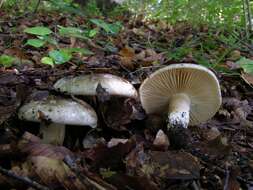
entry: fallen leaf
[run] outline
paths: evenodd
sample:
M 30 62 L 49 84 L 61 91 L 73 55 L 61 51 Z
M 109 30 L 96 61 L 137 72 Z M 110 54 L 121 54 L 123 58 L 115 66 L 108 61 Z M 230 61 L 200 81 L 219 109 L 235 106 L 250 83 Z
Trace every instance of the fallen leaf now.
M 222 134 L 220 132 L 217 128 L 213 127 L 211 129 L 207 129 L 202 132 L 203 133 L 202 136 L 203 136 L 205 140 L 210 141 L 214 140 L 215 139 Z
M 30 161 L 33 165 L 34 172 L 38 175 L 43 183 L 50 187 L 56 188 L 63 187 L 70 190 L 87 190 L 87 188 L 77 177 L 65 163 L 61 160 L 59 160 L 43 156 L 32 156 L 31 158 L 30 156 Z
M 121 49 L 119 53 L 121 62 L 123 66 L 127 68 L 128 69 L 132 70 L 134 69 L 134 65 L 133 60 L 134 62 L 135 54 L 134 49 L 131 48 L 127 46 L 125 47 L 122 49 Z
M 133 139 L 131 139 L 127 141 L 129 142 L 124 143 L 120 143 L 110 148 L 107 145 L 103 144 L 99 144 L 95 147 L 86 151 L 83 152 L 83 156 L 88 160 L 90 160 L 92 167 L 96 169 L 101 168 L 108 168 L 115 169 L 120 168 L 124 166 L 123 161 L 125 157 L 132 149 L 135 145 L 135 143 Z
M 18 144 L 18 148 L 20 149 L 22 153 L 25 153 L 29 155 L 30 156 L 43 156 L 48 157 L 53 159 L 62 160 L 68 155 L 73 157 L 73 153 L 68 149 L 62 146 L 56 146 L 49 144 L 42 144 L 38 138 L 33 135 L 29 133 L 25 133 L 21 139 Z
M 170 144 L 169 140 L 166 134 L 161 130 L 159 130 L 156 135 L 155 139 L 153 143 L 154 147 L 158 150 L 167 150 Z
M 242 73 L 241 76 L 246 83 L 253 87 L 253 75 L 251 74 L 246 73 Z
M 107 181 L 112 184 L 119 189 L 127 190 L 129 189 L 152 190 L 157 190 L 159 189 L 155 183 L 146 177 L 144 176 L 138 177 L 140 176 L 132 176 L 123 174 L 119 174 L 117 173 L 105 179 Z
M 128 139 L 121 139 L 117 138 L 113 138 L 107 143 L 107 147 L 110 148 L 111 148 L 118 145 L 120 143 L 124 144 L 128 142 Z
M 195 179 L 199 178 L 200 174 L 200 165 L 198 159 L 190 154 L 185 152 L 170 151 L 162 152 L 158 151 L 154 151 L 144 152 L 143 146 L 138 146 L 127 156 L 126 161 L 128 172 L 136 175 L 141 176 L 145 175 L 151 178 L 168 179 Z

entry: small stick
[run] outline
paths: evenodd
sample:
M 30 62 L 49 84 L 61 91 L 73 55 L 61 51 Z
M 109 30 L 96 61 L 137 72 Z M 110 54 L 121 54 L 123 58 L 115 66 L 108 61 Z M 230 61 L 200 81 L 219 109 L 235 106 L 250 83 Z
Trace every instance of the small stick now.
M 40 184 L 35 181 L 34 181 L 27 177 L 24 177 L 16 175 L 13 171 L 7 170 L 3 168 L 0 165 L 0 173 L 1 173 L 6 176 L 10 177 L 23 183 L 29 186 L 39 190 L 50 190 L 49 188 Z
M 191 184 L 191 187 L 195 190 L 200 190 L 200 189 L 197 183 L 195 182 L 197 181 L 193 181 Z
M 38 0 L 34 10 L 33 13 L 35 14 L 37 11 L 41 1 L 42 0 Z
M 227 163 L 226 166 L 225 174 L 226 176 L 225 175 L 225 180 L 223 190 L 228 190 L 228 186 L 229 182 L 230 174 Z

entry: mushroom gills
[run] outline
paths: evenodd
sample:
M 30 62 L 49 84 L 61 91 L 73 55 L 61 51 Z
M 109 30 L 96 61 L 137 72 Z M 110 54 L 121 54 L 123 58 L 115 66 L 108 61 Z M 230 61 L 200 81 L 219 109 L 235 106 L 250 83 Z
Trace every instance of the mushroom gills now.
M 40 133 L 42 136 L 42 142 L 45 143 L 49 143 L 55 145 L 62 145 L 64 140 L 65 134 L 65 125 L 56 123 L 52 123 L 48 125 L 41 123 L 40 126 Z
M 189 123 L 190 117 L 190 113 L 189 115 L 190 110 L 190 106 L 191 102 L 189 97 L 185 94 L 183 93 L 179 93 L 174 95 L 170 98 L 169 110 L 168 115 L 168 128 L 176 127 L 180 127 L 187 128 Z

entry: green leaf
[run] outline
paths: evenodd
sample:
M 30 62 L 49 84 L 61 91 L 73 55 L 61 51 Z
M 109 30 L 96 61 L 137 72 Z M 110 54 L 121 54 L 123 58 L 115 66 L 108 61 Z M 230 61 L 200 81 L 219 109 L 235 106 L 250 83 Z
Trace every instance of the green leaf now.
M 88 38 L 84 35 L 84 31 L 79 28 L 71 27 L 67 27 L 59 26 L 59 33 L 61 36 L 70 37 L 74 37 L 82 39 L 86 39 Z
M 33 27 L 27 28 L 23 31 L 26 33 L 40 36 L 43 36 L 51 34 L 52 32 L 49 28 L 41 26 L 36 26 L 38 27 Z
M 49 36 L 38 36 L 38 38 L 44 41 L 54 45 L 57 46 L 58 42 L 53 38 Z
M 239 61 L 235 62 L 240 65 L 240 66 L 244 71 L 244 72 L 249 74 L 253 74 L 253 60 L 245 58 L 246 57 L 242 57 Z
M 89 30 L 88 33 L 88 37 L 92 38 L 96 36 L 98 32 L 98 30 L 96 29 L 91 29 L 93 30 Z
M 115 24 L 111 24 L 107 23 L 102 20 L 98 19 L 91 19 L 90 21 L 99 27 L 103 28 L 103 29 L 108 33 L 116 34 L 121 30 L 122 26 L 120 23 L 121 22 L 116 22 Z
M 54 50 L 49 52 L 49 57 L 53 59 L 56 65 L 57 64 L 62 64 L 68 62 L 72 57 L 72 56 L 69 52 L 62 50 Z
M 71 54 L 74 53 L 81 53 L 83 55 L 93 55 L 95 54 L 91 51 L 87 49 L 83 48 L 64 48 L 66 49 L 61 49 L 64 51 Z
M 3 65 L 5 67 L 11 67 L 14 62 L 16 59 L 16 58 L 11 56 L 5 55 L 1 55 L 0 58 L 0 65 Z
M 51 65 L 49 66 L 54 67 L 54 62 L 52 58 L 48 57 L 43 57 L 41 60 L 42 63 L 44 64 Z
M 29 45 L 37 48 L 42 47 L 45 43 L 45 41 L 38 39 L 29 39 L 26 43 L 25 45 Z

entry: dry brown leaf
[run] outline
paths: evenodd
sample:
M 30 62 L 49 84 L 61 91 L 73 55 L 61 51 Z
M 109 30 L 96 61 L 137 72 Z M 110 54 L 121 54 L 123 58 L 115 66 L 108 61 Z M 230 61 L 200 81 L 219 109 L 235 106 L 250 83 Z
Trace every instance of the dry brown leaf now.
M 75 37 L 71 37 L 70 40 L 70 48 L 74 48 L 76 44 L 76 38 Z
M 135 56 L 135 57 L 137 61 L 141 61 L 142 62 L 141 65 L 144 66 L 150 66 L 158 62 L 162 59 L 162 55 L 164 54 L 160 53 L 161 54 L 156 53 L 153 49 L 147 49 L 140 52 L 140 53 Z
M 111 148 L 118 145 L 120 143 L 124 144 L 128 142 L 128 139 L 113 138 L 107 143 L 107 147 L 110 148 Z
M 205 140 L 210 141 L 214 140 L 215 139 L 222 134 L 220 132 L 217 128 L 213 127 L 211 129 L 207 129 L 203 131 L 203 136 Z
M 25 54 L 25 53 L 22 49 L 16 48 L 8 48 L 10 49 L 5 49 L 4 54 L 12 55 L 17 57 L 23 60 L 24 59 L 28 59 L 28 58 Z
M 40 178 L 43 183 L 50 187 L 56 187 L 54 186 L 63 187 L 66 189 L 73 190 L 84 190 L 88 189 L 86 187 L 77 177 L 71 170 L 62 160 L 58 160 L 50 158 L 43 156 L 34 156 L 30 158 L 31 163 L 33 164 L 33 168 L 35 172 Z
M 135 57 L 135 54 L 134 49 L 131 48 L 127 46 L 125 47 L 122 49 L 121 49 L 119 53 L 121 62 L 124 67 L 126 67 L 126 68 L 131 70 L 135 68 L 134 67 L 133 61 Z
M 154 141 L 153 144 L 158 150 L 167 150 L 170 144 L 169 140 L 166 134 L 161 130 L 160 129 L 157 133 Z
M 194 179 L 199 177 L 200 173 L 199 174 L 200 168 L 200 164 L 197 158 L 188 153 L 184 152 L 170 151 L 163 152 L 159 151 L 151 151 L 146 153 L 142 146 L 138 146 L 127 156 L 126 160 L 127 168 L 129 173 L 133 173 L 139 176 L 148 176 L 152 178 L 167 179 Z
M 29 133 L 25 133 L 20 141 L 19 140 L 18 147 L 22 153 L 25 153 L 29 155 L 30 156 L 43 156 L 48 157 L 54 159 L 63 160 L 67 155 L 72 156 L 73 156 L 73 153 L 68 149 L 62 146 L 56 146 L 48 144 L 41 144 L 40 140 L 33 135 Z
M 251 86 L 253 86 L 253 75 L 245 73 L 242 73 L 241 76 L 245 82 Z
M 229 54 L 229 55 L 228 59 L 232 61 L 238 61 L 236 60 L 240 59 L 241 55 L 240 51 L 236 50 L 235 50 L 233 51 Z

